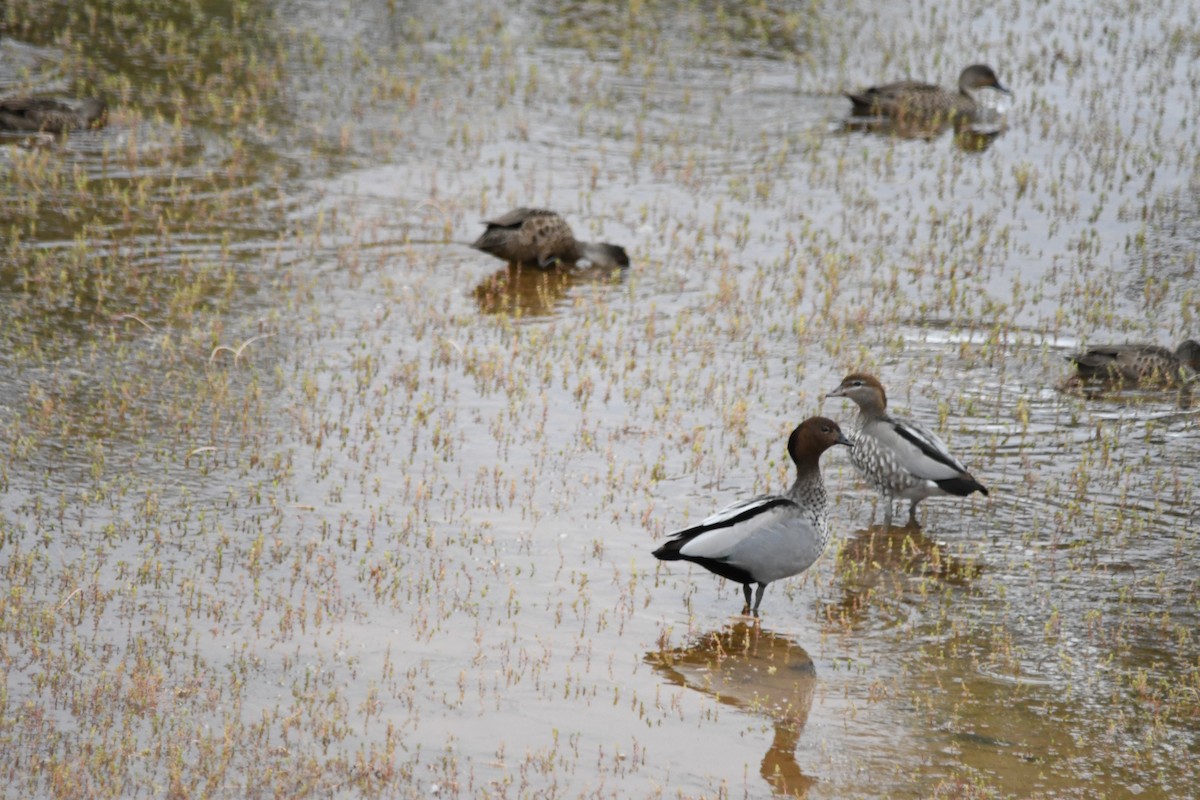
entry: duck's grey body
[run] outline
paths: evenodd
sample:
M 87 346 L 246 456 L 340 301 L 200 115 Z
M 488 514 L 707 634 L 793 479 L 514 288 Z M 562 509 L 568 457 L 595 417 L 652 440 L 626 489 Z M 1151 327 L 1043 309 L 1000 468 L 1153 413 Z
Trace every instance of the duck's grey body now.
M 107 108 L 104 102 L 97 98 L 89 98 L 70 103 L 47 98 L 11 98 L 0 101 L 0 130 L 16 131 L 34 133 L 40 132 L 59 133 L 70 130 L 102 126 L 106 120 Z
M 742 584 L 746 611 L 757 614 L 766 586 L 773 581 L 799 574 L 808 569 L 822 554 L 830 538 L 827 514 L 827 496 L 819 469 L 819 455 L 835 444 L 851 444 L 835 423 L 820 416 L 807 420 L 794 430 L 789 440 L 789 453 L 797 467 L 797 477 L 788 491 L 780 495 L 767 494 L 732 504 L 703 520 L 699 525 L 673 533 L 669 541 L 653 552 L 661 560 L 687 560 L 698 564 L 718 575 Z M 751 605 L 751 587 L 754 582 L 759 586 Z
M 948 451 L 946 444 L 931 431 L 915 423 L 896 420 L 886 415 L 877 419 L 862 421 L 854 436 L 855 446 L 851 453 L 851 461 L 876 490 L 887 496 L 911 501 L 910 522 L 915 520 L 915 507 L 920 500 L 937 495 L 963 495 L 986 490 L 973 479 L 964 465 Z
M 829 396 L 850 398 L 860 407 L 859 428 L 855 434 L 851 460 L 869 484 L 886 498 L 885 525 L 891 527 L 893 499 L 910 500 L 909 525 L 917 526 L 916 507 L 924 498 L 941 495 L 965 496 L 977 491 L 987 496 L 988 490 L 975 479 L 938 436 L 919 424 L 895 419 L 886 413 L 886 395 L 880 382 L 871 375 L 856 373 L 847 377 Z
M 616 268 L 629 266 L 629 259 L 623 247 L 604 243 L 581 242 L 576 239 L 570 226 L 557 212 L 521 207 L 495 219 L 485 221 L 486 230 L 471 246 L 476 249 L 488 253 L 511 263 L 535 265 L 545 269 L 559 263 L 572 264 L 581 260 L 586 260 L 597 266 Z

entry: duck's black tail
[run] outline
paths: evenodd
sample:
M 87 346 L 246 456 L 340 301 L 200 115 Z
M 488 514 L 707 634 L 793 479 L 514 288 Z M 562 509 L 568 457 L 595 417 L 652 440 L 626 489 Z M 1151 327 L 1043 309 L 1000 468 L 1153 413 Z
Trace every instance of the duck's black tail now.
M 960 496 L 967 496 L 975 492 L 980 492 L 986 497 L 989 493 L 988 489 L 972 477 L 968 476 L 964 476 L 936 481 L 937 486 L 943 490 L 953 495 Z

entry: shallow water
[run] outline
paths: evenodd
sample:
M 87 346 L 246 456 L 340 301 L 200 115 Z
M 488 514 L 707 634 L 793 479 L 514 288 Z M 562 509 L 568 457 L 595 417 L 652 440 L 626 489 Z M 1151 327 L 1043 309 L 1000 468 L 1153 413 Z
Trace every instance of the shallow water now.
M 1189 6 L 1169 3 L 1154 18 L 1062 0 L 1050 4 L 749 8 L 651 3 L 620 12 L 591 2 L 529 5 L 264 3 L 122 16 L 31 5 L 5 21 L 0 86 L 108 96 L 111 125 L 28 150 L 14 137 L 0 147 L 4 257 L 0 265 L 0 632 L 4 688 L 0 738 L 9 782 L 21 796 L 437 796 L 1180 797 L 1196 783 L 1200 685 L 1196 553 L 1198 412 L 1169 392 L 1090 397 L 1060 391 L 1070 351 L 1101 339 L 1176 343 L 1197 333 L 1194 50 Z M 923 530 L 881 530 L 882 510 L 840 451 L 824 457 L 836 545 L 808 574 L 769 587 L 759 628 L 737 617 L 741 587 L 649 556 L 666 534 L 737 498 L 787 485 L 786 433 L 814 412 L 851 423 L 851 404 L 821 398 L 857 367 L 881 374 L 895 411 L 937 428 L 992 494 L 923 503 Z M 970 61 L 987 60 L 1014 91 L 1005 129 L 985 142 L 846 131 L 842 90 L 914 74 L 947 84 Z M 468 248 L 484 219 L 520 204 L 559 209 L 581 237 L 624 244 L 635 262 L 629 271 L 519 272 Z M 139 18 L 153 34 L 125 49 Z

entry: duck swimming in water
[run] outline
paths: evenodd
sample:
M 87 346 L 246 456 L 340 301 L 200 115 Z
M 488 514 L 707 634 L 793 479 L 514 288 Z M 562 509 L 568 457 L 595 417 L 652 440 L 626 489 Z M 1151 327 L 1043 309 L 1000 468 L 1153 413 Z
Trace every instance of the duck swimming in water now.
M 521 207 L 495 219 L 485 221 L 486 231 L 470 246 L 514 264 L 530 264 L 546 269 L 561 263 L 570 265 L 584 259 L 599 267 L 619 268 L 628 267 L 630 262 L 625 249 L 617 245 L 577 241 L 569 225 L 562 216 L 553 211 Z
M 107 108 L 105 103 L 97 98 L 88 98 L 77 101 L 64 101 L 48 98 L 34 98 L 26 97 L 0 100 L 0 130 L 34 133 L 60 133 L 71 130 L 103 127 L 107 120 Z
M 989 87 L 1010 95 L 1010 90 L 1001 84 L 994 70 L 985 64 L 974 64 L 964 69 L 959 78 L 957 92 L 931 84 L 914 81 L 901 81 L 868 88 L 856 93 L 845 93 L 853 105 L 852 113 L 861 116 L 871 116 L 950 119 L 975 116 L 979 108 L 974 93 L 978 89 Z

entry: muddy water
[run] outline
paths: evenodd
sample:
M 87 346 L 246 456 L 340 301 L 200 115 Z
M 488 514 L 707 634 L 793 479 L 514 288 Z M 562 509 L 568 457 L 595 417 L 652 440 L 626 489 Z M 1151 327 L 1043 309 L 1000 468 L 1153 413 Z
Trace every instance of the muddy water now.
M 1197 329 L 1194 50 L 1189 7 L 1169 4 L 1151 17 L 1068 2 L 733 10 L 648 3 L 626 13 L 587 3 L 523 6 L 279 3 L 143 16 L 158 33 L 129 48 L 131 18 L 33 9 L 6 24 L 4 86 L 106 94 L 114 108 L 109 128 L 30 149 L 6 140 L 0 292 L 0 550 L 4 566 L 2 747 L 14 790 L 26 796 L 442 796 L 1177 797 L 1196 784 L 1198 670 L 1195 538 L 1200 441 L 1193 407 L 1163 392 L 1091 398 L 1060 392 L 1067 352 L 1088 341 L 1135 339 L 1174 345 Z M 696 568 L 662 567 L 648 554 L 666 534 L 735 499 L 787 484 L 784 435 L 813 412 L 851 422 L 849 404 L 821 399 L 850 368 L 880 373 L 896 411 L 936 427 L 993 493 L 924 503 L 923 530 L 882 530 L 879 504 L 838 451 L 824 459 L 837 545 L 806 576 L 770 586 L 758 628 L 737 617 L 741 591 Z M 1005 130 L 983 141 L 943 134 L 913 139 L 845 128 L 843 89 L 915 74 L 948 84 L 971 61 L 989 61 L 1015 91 Z M 542 274 L 513 270 L 466 247 L 484 218 L 525 203 L 560 209 L 582 237 L 625 245 L 632 269 Z

